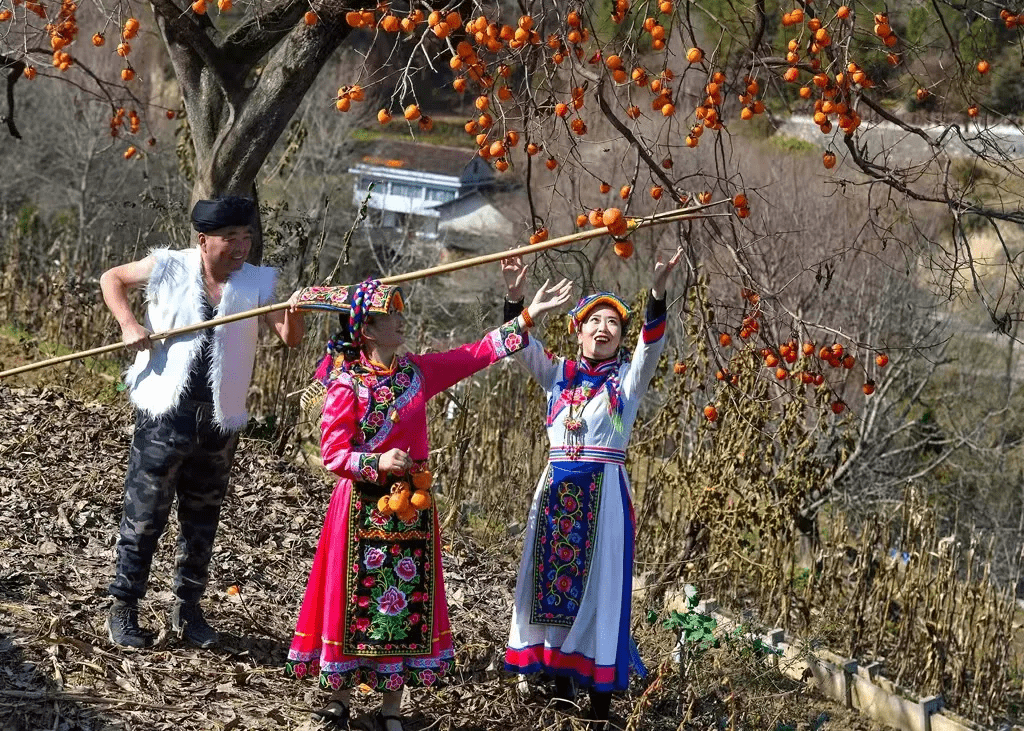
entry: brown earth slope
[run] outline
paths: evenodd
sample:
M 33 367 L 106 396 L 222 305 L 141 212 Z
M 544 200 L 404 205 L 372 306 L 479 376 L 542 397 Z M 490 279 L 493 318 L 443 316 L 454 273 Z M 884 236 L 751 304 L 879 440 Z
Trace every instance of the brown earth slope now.
M 156 648 L 141 653 L 111 648 L 103 628 L 132 418 L 127 406 L 102 406 L 38 386 L 13 390 L 0 382 L 0 730 L 133 729 L 314 729 L 308 711 L 323 702 L 313 685 L 286 680 L 281 669 L 331 487 L 324 477 L 276 458 L 266 443 L 250 439 L 243 441 L 218 539 L 206 601 L 210 622 L 225 634 L 222 646 L 207 652 L 188 647 L 169 631 L 170 581 L 175 529 L 167 531 L 155 562 L 150 592 L 141 605 L 144 624 L 162 630 Z M 412 693 L 407 729 L 530 730 L 560 727 L 542 684 L 525 700 L 516 695 L 514 679 L 500 670 L 520 546 L 514 537 L 480 546 L 459 530 L 446 537 L 444 558 L 457 654 L 456 683 L 446 689 Z M 734 652 L 712 651 L 693 667 L 685 684 L 669 665 L 656 672 L 673 640 L 665 630 L 637 622 L 640 647 L 657 683 L 639 682 L 613 706 L 620 726 L 632 718 L 637 729 L 870 729 L 874 727 L 803 687 Z M 373 711 L 373 696 L 357 697 L 358 714 Z

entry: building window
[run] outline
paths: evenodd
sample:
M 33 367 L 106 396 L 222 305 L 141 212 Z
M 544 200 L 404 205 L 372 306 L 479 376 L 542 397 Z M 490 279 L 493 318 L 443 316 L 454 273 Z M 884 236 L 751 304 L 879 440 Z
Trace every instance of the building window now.
M 423 188 L 420 186 L 416 186 L 397 183 L 391 183 L 390 194 L 416 199 L 422 198 L 423 192 Z
M 445 203 L 455 199 L 456 195 L 455 191 L 445 189 L 431 188 L 427 188 L 426 193 L 426 200 Z

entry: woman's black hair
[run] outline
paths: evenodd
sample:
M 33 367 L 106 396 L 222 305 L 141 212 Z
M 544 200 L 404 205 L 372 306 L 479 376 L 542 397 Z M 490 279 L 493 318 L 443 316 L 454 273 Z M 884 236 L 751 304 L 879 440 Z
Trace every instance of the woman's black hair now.
M 351 340 L 349 317 L 348 312 L 339 313 L 339 329 L 331 338 L 329 346 L 335 352 L 340 352 L 348 362 L 358 360 L 360 352 L 360 347 L 354 344 Z

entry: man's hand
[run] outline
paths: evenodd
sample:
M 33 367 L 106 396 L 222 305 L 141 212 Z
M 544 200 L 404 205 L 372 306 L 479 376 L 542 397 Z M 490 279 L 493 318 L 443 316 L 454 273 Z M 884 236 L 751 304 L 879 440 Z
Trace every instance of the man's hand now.
M 150 338 L 151 332 L 136 321 L 132 321 L 122 325 L 122 340 L 127 349 L 134 351 L 148 350 L 152 348 L 153 344 Z

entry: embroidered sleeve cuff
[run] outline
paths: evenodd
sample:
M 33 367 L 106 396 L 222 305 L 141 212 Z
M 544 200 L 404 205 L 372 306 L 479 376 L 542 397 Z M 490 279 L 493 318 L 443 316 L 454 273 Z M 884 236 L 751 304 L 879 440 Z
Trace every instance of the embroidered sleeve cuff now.
M 366 452 L 358 454 L 358 467 L 357 472 L 359 480 L 376 484 L 383 484 L 384 480 L 384 474 L 379 471 L 379 460 L 380 454 Z
M 518 316 L 491 332 L 487 336 L 493 348 L 497 359 L 503 358 L 509 355 L 524 349 L 528 343 L 528 333 L 520 328 Z

